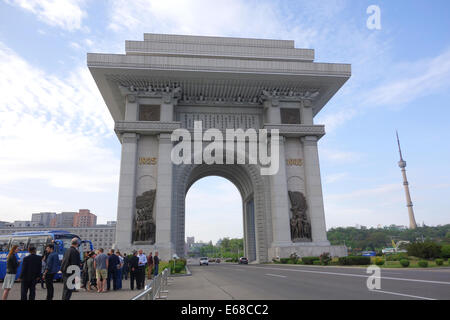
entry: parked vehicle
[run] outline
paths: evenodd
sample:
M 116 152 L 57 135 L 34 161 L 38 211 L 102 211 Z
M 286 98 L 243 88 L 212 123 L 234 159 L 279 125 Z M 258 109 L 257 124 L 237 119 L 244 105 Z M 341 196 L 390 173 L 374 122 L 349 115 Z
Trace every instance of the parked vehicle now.
M 200 266 L 203 265 L 209 265 L 209 261 L 208 257 L 201 257 L 200 260 Z
M 215 262 L 218 263 L 222 262 L 221 261 L 218 257 Z
M 248 259 L 246 257 L 243 257 L 239 258 L 239 264 L 248 264 Z
M 37 255 L 43 255 L 47 245 L 53 243 L 55 246 L 55 251 L 58 255 L 60 261 L 62 260 L 65 252 L 71 245 L 71 240 L 75 237 L 80 238 L 76 235 L 67 231 L 57 230 L 52 230 L 50 231 L 38 231 L 18 232 L 8 235 L 0 235 L 0 281 L 5 278 L 7 267 L 7 255 L 10 249 L 14 245 L 18 245 L 19 249 L 17 256 L 19 262 L 22 262 L 23 258 L 29 255 L 28 249 L 35 246 Z M 92 242 L 88 240 L 80 241 L 82 246 L 86 245 L 89 251 L 93 250 Z M 57 280 L 61 279 L 61 274 L 59 271 L 54 278 Z M 21 271 L 21 266 L 20 264 L 16 276 L 16 280 L 19 276 Z M 82 260 L 83 250 L 80 250 L 80 257 Z

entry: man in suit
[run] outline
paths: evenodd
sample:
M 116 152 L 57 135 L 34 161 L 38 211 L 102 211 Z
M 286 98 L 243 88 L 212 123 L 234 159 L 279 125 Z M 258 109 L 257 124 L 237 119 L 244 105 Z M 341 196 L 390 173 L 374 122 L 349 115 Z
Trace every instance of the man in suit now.
M 36 247 L 30 247 L 29 250 L 30 254 L 24 258 L 21 271 L 19 278 L 21 281 L 21 300 L 27 300 L 28 290 L 29 292 L 28 300 L 35 300 L 35 287 L 37 283 L 40 279 L 42 264 L 42 257 L 36 254 Z
M 108 292 L 111 289 L 110 284 L 111 279 L 113 282 L 113 289 L 114 291 L 118 289 L 117 286 L 117 280 L 118 266 L 120 266 L 120 260 L 116 254 L 114 253 L 114 249 L 110 249 L 110 254 L 108 260 L 108 271 L 107 284 L 107 288 Z
M 130 286 L 131 290 L 134 290 L 134 285 L 135 279 L 138 286 L 138 276 L 137 278 L 138 268 L 139 259 L 137 256 L 137 251 L 133 251 L 133 255 L 130 259 L 129 261 L 130 277 Z
M 61 270 L 63 277 L 63 284 L 64 284 L 62 296 L 62 300 L 70 300 L 72 293 L 74 289 L 68 287 L 68 283 L 69 277 L 74 273 L 68 273 L 68 268 L 72 266 L 76 266 L 80 269 L 81 263 L 80 254 L 77 248 L 79 247 L 80 241 L 78 238 L 73 238 L 71 241 L 71 247 L 67 249 L 64 255 L 61 265 Z

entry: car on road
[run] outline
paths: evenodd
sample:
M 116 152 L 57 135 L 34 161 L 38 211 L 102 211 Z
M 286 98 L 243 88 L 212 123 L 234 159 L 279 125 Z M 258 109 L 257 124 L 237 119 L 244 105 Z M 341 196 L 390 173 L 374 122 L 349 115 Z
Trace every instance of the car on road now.
M 246 257 L 243 257 L 239 258 L 239 264 L 248 264 L 248 259 Z
M 207 257 L 201 257 L 200 260 L 200 266 L 203 265 L 209 265 L 209 261 Z

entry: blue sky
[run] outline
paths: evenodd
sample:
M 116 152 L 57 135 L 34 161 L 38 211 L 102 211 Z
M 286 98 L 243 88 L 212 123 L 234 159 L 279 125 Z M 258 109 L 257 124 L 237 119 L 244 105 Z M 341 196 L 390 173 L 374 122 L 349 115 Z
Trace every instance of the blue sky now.
M 408 224 L 394 130 L 399 130 L 417 222 L 433 225 L 450 223 L 450 149 L 449 110 L 450 86 L 450 3 L 446 1 L 344 1 L 171 1 L 120 1 L 66 0 L 50 1 L 0 0 L 0 153 L 0 220 L 26 220 L 33 211 L 72 211 L 87 207 L 98 215 L 100 223 L 116 219 L 116 213 L 120 159 L 120 144 L 113 132 L 112 119 L 86 67 L 86 52 L 124 53 L 124 40 L 142 40 L 143 32 L 287 39 L 295 40 L 296 48 L 315 48 L 316 61 L 352 63 L 352 77 L 314 120 L 326 125 L 327 134 L 319 143 L 327 226 Z M 187 197 L 187 233 L 205 241 L 242 234 L 242 218 L 240 198 L 234 186 L 222 179 L 210 178 L 195 183 Z M 374 3 L 381 9 L 381 30 L 368 30 L 366 8 Z M 219 216 L 235 223 L 218 223 Z M 220 210 L 212 208 L 217 201 L 223 203 Z

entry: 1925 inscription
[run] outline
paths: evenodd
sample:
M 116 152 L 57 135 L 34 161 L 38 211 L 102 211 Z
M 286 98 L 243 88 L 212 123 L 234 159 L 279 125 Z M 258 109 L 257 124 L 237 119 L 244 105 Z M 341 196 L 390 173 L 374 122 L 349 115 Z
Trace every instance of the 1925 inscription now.
M 139 164 L 142 165 L 156 165 L 157 163 L 157 158 L 153 157 L 140 157 L 139 160 Z
M 286 162 L 287 160 L 287 165 L 290 166 L 302 166 L 303 164 L 303 159 L 287 159 Z

